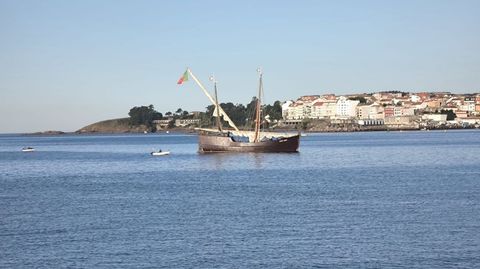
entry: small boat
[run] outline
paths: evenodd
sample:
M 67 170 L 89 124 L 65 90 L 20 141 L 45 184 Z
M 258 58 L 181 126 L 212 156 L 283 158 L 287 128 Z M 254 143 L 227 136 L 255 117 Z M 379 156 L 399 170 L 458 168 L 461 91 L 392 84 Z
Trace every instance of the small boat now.
M 151 155 L 154 156 L 160 156 L 169 155 L 170 153 L 171 152 L 167 151 L 157 150 L 159 151 L 155 151 L 151 152 Z
M 32 147 L 25 147 L 20 151 L 25 152 L 33 152 L 36 150 Z

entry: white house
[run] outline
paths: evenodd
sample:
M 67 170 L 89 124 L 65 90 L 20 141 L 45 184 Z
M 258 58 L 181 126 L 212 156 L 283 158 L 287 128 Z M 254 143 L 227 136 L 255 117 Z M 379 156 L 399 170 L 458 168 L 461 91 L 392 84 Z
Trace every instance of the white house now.
M 413 94 L 411 94 L 410 97 L 410 101 L 414 103 L 418 103 L 422 101 L 422 99 L 419 95 Z
M 282 114 L 284 119 L 287 120 L 294 120 L 303 119 L 304 117 L 304 103 L 301 101 L 296 101 L 282 107 Z
M 336 101 L 334 100 L 324 99 L 322 98 L 315 101 L 312 106 L 310 117 L 319 119 L 324 118 L 331 118 L 335 116 L 336 110 Z
M 293 101 L 289 100 L 287 101 L 285 101 L 282 105 L 282 118 L 285 119 L 289 118 L 289 107 L 292 103 L 293 105 Z
M 345 118 L 356 117 L 356 108 L 360 101 L 356 100 L 350 100 L 343 96 L 340 96 L 337 101 L 336 106 L 336 117 L 339 118 Z
M 423 116 L 422 114 L 422 119 L 425 120 L 429 120 L 437 122 L 441 122 L 442 123 L 446 122 L 447 118 L 447 114 L 424 114 Z
M 357 105 L 356 112 L 356 114 L 357 118 L 362 119 L 383 119 L 383 107 L 381 106 L 377 103 L 372 103 L 374 104 L 361 104 Z

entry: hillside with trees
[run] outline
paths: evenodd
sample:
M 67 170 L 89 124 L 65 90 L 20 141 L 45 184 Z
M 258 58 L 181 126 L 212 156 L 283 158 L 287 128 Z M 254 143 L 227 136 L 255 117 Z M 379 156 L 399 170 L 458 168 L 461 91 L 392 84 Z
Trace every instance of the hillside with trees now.
M 120 118 L 118 119 L 114 119 L 97 122 L 84 127 L 76 131 L 76 133 L 138 133 L 150 130 L 147 126 L 142 124 L 138 125 L 130 125 L 130 118 Z
M 163 115 L 159 112 L 155 110 L 153 104 L 148 106 L 144 106 L 134 107 L 128 112 L 129 117 L 127 118 L 114 119 L 102 121 L 86 126 L 76 131 L 78 133 L 126 133 L 130 132 L 134 133 L 143 132 L 152 132 L 156 131 L 153 121 L 158 119 L 162 119 Z
M 79 133 L 89 133 L 93 132 L 106 133 L 148 132 L 153 132 L 157 131 L 156 120 L 170 120 L 167 128 L 175 128 L 174 122 L 178 119 L 199 119 L 199 123 L 192 127 L 201 127 L 208 128 L 214 126 L 216 121 L 214 115 L 214 105 L 207 106 L 205 112 L 196 113 L 195 115 L 179 107 L 175 112 L 168 111 L 163 114 L 155 110 L 152 104 L 147 106 L 136 106 L 130 109 L 128 113 L 129 118 L 124 118 L 101 121 L 84 127 L 76 131 Z M 230 102 L 219 104 L 222 108 L 239 128 L 253 128 L 254 122 L 255 108 L 257 99 L 254 96 L 247 105 L 239 104 L 234 104 Z M 281 102 L 276 100 L 273 105 L 267 104 L 262 107 L 263 114 L 262 123 L 264 127 L 269 127 L 271 123 L 281 119 L 282 115 Z M 222 124 L 227 128 L 227 123 L 222 120 Z
M 133 107 L 128 114 L 130 118 L 129 119 L 130 124 L 133 125 L 144 125 L 150 128 L 153 128 L 153 121 L 162 119 L 163 117 L 162 113 L 158 112 L 155 110 L 153 105 L 152 105 L 147 106 Z

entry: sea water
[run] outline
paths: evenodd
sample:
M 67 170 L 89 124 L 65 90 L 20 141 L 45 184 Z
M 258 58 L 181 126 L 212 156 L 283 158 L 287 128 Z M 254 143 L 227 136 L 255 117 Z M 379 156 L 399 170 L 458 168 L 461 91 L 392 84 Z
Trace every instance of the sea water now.
M 197 136 L 178 134 L 25 136 L 21 135 L 0 135 L 0 268 L 480 268 L 480 130 L 461 131 L 339 133 L 313 134 L 301 138 L 299 153 L 273 154 L 197 154 Z M 169 156 L 151 156 L 149 152 L 159 149 L 171 151 Z M 24 146 L 33 146 L 37 151 L 30 153 L 20 152 Z

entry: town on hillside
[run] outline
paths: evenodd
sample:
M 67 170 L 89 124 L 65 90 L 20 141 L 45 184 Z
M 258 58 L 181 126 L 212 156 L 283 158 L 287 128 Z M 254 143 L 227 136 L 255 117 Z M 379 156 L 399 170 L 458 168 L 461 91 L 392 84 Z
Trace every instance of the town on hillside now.
M 358 94 L 337 96 L 333 94 L 303 96 L 294 101 L 286 101 L 282 106 L 283 125 L 298 125 L 307 120 L 325 120 L 337 125 L 341 124 L 362 127 L 395 129 L 422 129 L 479 127 L 480 121 L 480 94 L 454 94 L 447 92 L 430 92 L 411 93 L 394 91 L 369 94 Z
M 338 96 L 334 94 L 300 96 L 297 100 L 289 100 L 281 103 L 281 118 L 268 123 L 268 128 L 292 128 L 313 131 L 348 131 L 375 130 L 438 129 L 461 128 L 480 128 L 480 94 L 453 94 L 449 92 L 426 92 L 412 93 L 396 91 L 389 91 L 370 94 L 354 94 Z M 158 129 L 165 129 L 167 125 L 179 127 L 194 127 L 199 126 L 201 120 L 193 114 L 189 117 L 184 119 L 177 119 L 173 124 L 172 119 L 155 120 Z M 265 115 L 268 121 L 269 115 Z

